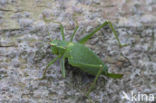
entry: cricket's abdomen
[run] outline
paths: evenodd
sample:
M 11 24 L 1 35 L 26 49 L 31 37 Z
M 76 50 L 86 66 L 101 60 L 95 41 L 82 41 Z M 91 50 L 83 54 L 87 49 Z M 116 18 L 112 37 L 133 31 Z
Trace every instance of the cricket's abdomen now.
M 68 51 L 70 56 L 68 58 L 69 65 L 70 63 L 71 65 L 79 68 L 85 72 L 86 72 L 92 75 L 96 75 L 98 72 L 100 68 L 100 66 L 103 66 L 102 70 L 102 74 L 107 71 L 108 68 L 107 67 L 99 57 L 90 49 L 79 43 L 71 43 L 73 44 L 69 45 Z

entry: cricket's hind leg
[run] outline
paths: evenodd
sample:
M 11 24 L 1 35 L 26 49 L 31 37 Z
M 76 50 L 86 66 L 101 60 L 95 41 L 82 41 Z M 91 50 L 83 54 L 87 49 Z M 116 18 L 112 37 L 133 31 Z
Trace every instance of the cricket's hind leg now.
M 93 82 L 86 95 L 88 97 L 90 93 L 95 86 L 96 82 L 98 78 L 101 74 L 103 66 L 101 65 L 97 74 Z
M 128 45 L 126 44 L 121 44 L 121 43 L 118 37 L 117 33 L 114 28 L 111 22 L 109 21 L 105 21 L 105 22 L 94 30 L 90 33 L 80 39 L 78 42 L 82 44 L 85 44 L 88 40 L 89 39 L 97 32 L 102 28 L 107 25 L 109 25 L 109 26 L 111 29 L 119 45 L 119 47 L 123 47 Z

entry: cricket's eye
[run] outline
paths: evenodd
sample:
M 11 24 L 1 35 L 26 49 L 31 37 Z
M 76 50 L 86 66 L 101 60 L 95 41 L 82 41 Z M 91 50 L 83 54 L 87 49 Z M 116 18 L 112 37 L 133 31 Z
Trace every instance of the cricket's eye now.
M 54 47 L 51 47 L 53 55 L 54 54 L 58 54 L 58 49 Z

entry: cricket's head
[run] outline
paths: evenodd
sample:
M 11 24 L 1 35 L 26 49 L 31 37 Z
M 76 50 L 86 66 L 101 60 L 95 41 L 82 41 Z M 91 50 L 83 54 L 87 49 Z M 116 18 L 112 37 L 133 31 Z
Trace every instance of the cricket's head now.
M 65 51 L 68 44 L 68 42 L 66 41 L 58 40 L 54 40 L 50 42 L 51 47 L 52 51 L 52 53 L 57 55 L 61 53 L 65 53 L 63 52 Z

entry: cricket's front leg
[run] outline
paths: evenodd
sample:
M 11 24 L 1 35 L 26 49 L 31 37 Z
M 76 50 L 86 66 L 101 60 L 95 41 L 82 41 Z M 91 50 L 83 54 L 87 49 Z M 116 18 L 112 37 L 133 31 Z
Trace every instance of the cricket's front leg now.
M 63 40 L 65 40 L 64 33 L 64 28 L 62 24 L 60 23 L 59 22 L 61 31 L 62 39 Z
M 75 28 L 73 33 L 70 39 L 70 43 L 71 42 L 73 41 L 73 37 L 74 37 L 79 27 L 80 26 L 76 25 L 76 28 Z
M 61 34 L 62 38 L 62 40 L 65 40 L 64 32 L 64 28 L 61 22 L 53 21 L 52 22 L 60 25 Z
M 65 67 L 65 57 L 62 57 L 60 61 L 61 70 L 63 78 L 65 78 L 66 74 Z
M 43 72 L 42 78 L 39 79 L 42 80 L 46 78 L 46 74 L 49 67 L 50 66 L 60 58 L 60 55 L 58 56 L 51 61 L 50 61 L 46 67 Z

